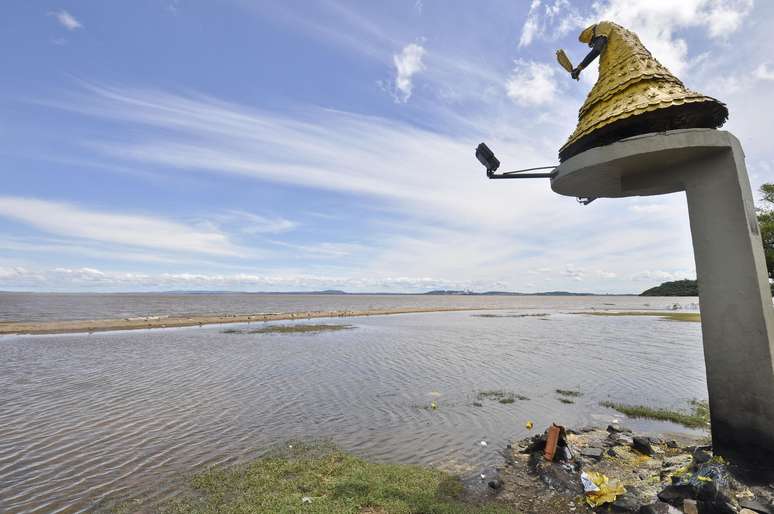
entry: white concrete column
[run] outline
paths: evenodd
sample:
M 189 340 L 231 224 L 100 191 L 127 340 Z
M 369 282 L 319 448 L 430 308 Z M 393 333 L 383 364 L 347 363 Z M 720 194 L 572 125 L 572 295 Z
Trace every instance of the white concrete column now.
M 682 171 L 687 197 L 700 297 L 704 355 L 706 364 L 714 450 L 719 454 L 745 461 L 774 458 L 774 315 L 760 233 L 742 150 L 736 138 L 731 137 L 731 146 L 720 152 L 709 155 Z

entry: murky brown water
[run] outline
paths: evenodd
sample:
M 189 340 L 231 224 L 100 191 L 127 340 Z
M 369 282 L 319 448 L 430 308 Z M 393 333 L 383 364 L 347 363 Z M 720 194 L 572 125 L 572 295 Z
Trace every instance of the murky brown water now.
M 582 307 L 666 307 L 674 299 L 614 298 L 446 298 L 444 302 L 500 302 L 514 313 L 550 313 L 545 317 L 479 317 L 467 312 L 399 315 L 344 320 L 356 326 L 354 330 L 315 334 L 223 334 L 224 326 L 70 335 L 0 337 L 0 512 L 77 512 L 101 509 L 113 502 L 140 497 L 161 500 L 175 494 L 185 473 L 210 464 L 238 462 L 261 454 L 270 446 L 294 438 L 331 438 L 343 448 L 379 461 L 418 463 L 467 472 L 497 461 L 497 450 L 513 438 L 525 436 L 527 419 L 541 427 L 553 421 L 573 425 L 607 421 L 617 415 L 597 405 L 602 398 L 680 407 L 689 399 L 707 397 L 699 324 L 671 322 L 649 317 L 602 317 L 568 314 Z M 485 400 L 483 408 L 472 406 L 477 389 L 507 389 L 531 398 L 508 405 Z M 554 388 L 579 388 L 584 394 L 572 406 L 558 402 Z M 674 425 L 630 422 L 641 429 L 680 429 Z M 338 300 L 317 297 L 315 308 L 336 309 Z M 132 306 L 131 314 L 160 314 L 158 310 L 139 312 Z M 427 409 L 433 398 L 438 402 L 438 410 Z M 107 307 L 103 317 L 116 317 Z

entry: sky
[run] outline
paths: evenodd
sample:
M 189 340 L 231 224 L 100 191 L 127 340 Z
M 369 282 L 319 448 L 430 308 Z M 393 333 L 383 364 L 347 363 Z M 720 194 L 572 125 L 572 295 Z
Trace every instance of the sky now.
M 557 151 L 575 127 L 578 109 L 596 78 L 596 62 L 575 82 L 555 62 L 555 49 L 564 48 L 575 63 L 589 50 L 576 40 L 581 29 L 605 18 L 635 30 L 654 55 L 691 88 L 726 102 L 731 114 L 726 126 L 743 144 L 753 189 L 774 178 L 774 148 L 770 143 L 774 105 L 774 2 L 759 0 L 604 0 L 376 1 L 143 0 L 104 2 L 34 0 L 5 3 L 0 21 L 0 158 L 0 290 L 49 291 L 159 291 L 174 290 L 416 292 L 438 289 L 636 293 L 667 280 L 696 277 L 684 194 L 599 200 L 587 206 L 552 192 L 547 180 L 489 181 L 474 156 L 475 145 L 485 140 L 508 169 L 557 164 Z

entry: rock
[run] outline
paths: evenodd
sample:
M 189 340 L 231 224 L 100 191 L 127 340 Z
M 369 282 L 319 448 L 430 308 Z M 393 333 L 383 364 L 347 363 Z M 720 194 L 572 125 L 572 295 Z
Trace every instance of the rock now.
M 617 512 L 635 513 L 639 511 L 642 504 L 636 489 L 630 487 L 626 487 L 626 493 L 618 497 L 611 505 L 612 511 Z
M 580 452 L 582 456 L 599 460 L 603 454 L 603 449 L 594 447 L 583 448 Z
M 684 514 L 699 514 L 697 502 L 695 500 L 687 499 L 683 501 L 683 510 Z
M 757 512 L 749 509 L 747 508 L 742 508 L 739 512 L 739 514 L 757 514 Z
M 587 433 L 596 430 L 595 427 L 588 425 L 587 426 L 581 427 L 578 431 L 578 432 L 583 433 Z
M 666 442 L 667 447 L 671 449 L 674 449 L 679 448 L 679 444 L 674 440 L 670 440 Z
M 684 499 L 692 499 L 695 493 L 693 489 L 690 485 L 687 484 L 683 485 L 667 485 L 658 495 L 659 500 L 674 505 L 681 505 Z
M 697 504 L 699 513 L 704 514 L 738 514 L 736 509 L 731 503 L 725 502 L 710 502 L 698 501 Z
M 662 468 L 660 472 L 660 477 L 663 481 L 666 479 L 678 470 L 688 465 L 692 462 L 692 456 L 685 454 L 664 458 L 662 462 Z
M 502 481 L 498 479 L 494 479 L 496 480 L 491 480 L 488 482 L 488 486 L 492 489 L 496 490 L 502 487 Z
M 610 433 L 629 433 L 633 432 L 631 430 L 616 423 L 615 423 L 608 425 L 607 430 Z
M 702 464 L 707 462 L 711 460 L 712 455 L 705 450 L 701 448 L 697 448 L 693 453 L 693 458 L 694 462 L 698 464 Z
M 639 511 L 639 514 L 682 514 L 681 511 L 672 506 L 667 503 L 661 502 L 655 502 L 655 503 L 647 505 L 642 506 Z
M 639 452 L 649 456 L 653 455 L 654 451 L 650 441 L 647 437 L 636 436 L 632 438 L 633 442 L 632 447 Z
M 607 454 L 612 457 L 616 457 L 617 456 L 617 452 L 612 448 L 611 448 L 607 450 Z
M 774 514 L 774 509 L 771 505 L 766 505 L 758 501 L 750 499 L 745 500 L 741 500 L 739 503 L 742 508 L 761 514 Z
M 611 433 L 605 443 L 614 446 L 618 445 L 625 446 L 631 446 L 633 443 L 633 439 L 631 436 L 621 433 Z

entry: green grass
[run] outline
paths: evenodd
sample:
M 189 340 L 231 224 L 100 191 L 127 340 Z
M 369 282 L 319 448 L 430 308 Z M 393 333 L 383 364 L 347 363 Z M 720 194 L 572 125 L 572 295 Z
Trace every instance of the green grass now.
M 525 396 L 513 392 L 502 390 L 484 390 L 482 391 L 478 391 L 476 397 L 479 401 L 488 400 L 497 401 L 502 404 L 509 404 L 513 403 L 517 400 L 529 400 L 529 398 Z
M 291 325 L 271 325 L 255 329 L 226 329 L 221 332 L 225 334 L 269 334 L 304 333 L 316 333 L 328 331 L 332 331 L 347 330 L 356 328 L 350 325 L 340 324 L 293 324 Z
M 460 500 L 463 490 L 459 480 L 441 471 L 414 466 L 371 463 L 338 450 L 330 445 L 309 445 L 294 442 L 292 449 L 286 449 L 281 453 L 257 460 L 247 465 L 231 468 L 213 468 L 193 477 L 191 484 L 193 490 L 167 503 L 159 510 L 168 514 L 243 513 L 291 513 L 338 514 L 383 513 L 412 514 L 489 514 L 511 512 L 505 505 L 494 503 L 475 505 Z M 303 503 L 303 497 L 311 498 L 311 503 Z
M 669 421 L 683 425 L 690 428 L 706 428 L 710 418 L 708 404 L 705 402 L 694 400 L 690 402 L 690 412 L 680 411 L 658 408 L 653 408 L 641 405 L 629 405 L 607 401 L 600 402 L 602 406 L 610 408 L 634 418 L 644 418 L 665 421 Z
M 581 391 L 577 390 L 560 389 L 556 389 L 555 392 L 560 395 L 566 397 L 578 397 L 582 396 L 582 395 Z
M 580 314 L 596 316 L 653 316 L 672 321 L 697 322 L 701 322 L 701 318 L 699 313 L 658 312 L 648 312 L 626 311 L 624 312 L 576 312 L 572 314 Z

